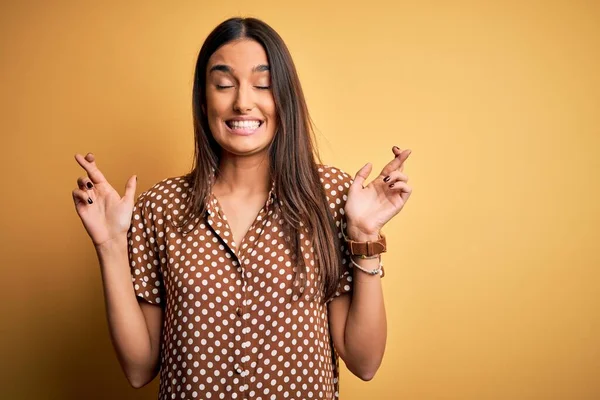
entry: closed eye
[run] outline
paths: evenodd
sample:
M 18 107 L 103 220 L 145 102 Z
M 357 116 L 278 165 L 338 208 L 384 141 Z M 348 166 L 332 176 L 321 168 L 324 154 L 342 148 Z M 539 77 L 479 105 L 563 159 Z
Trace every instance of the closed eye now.
M 235 87 L 234 86 L 216 85 L 216 88 L 220 90 L 231 88 Z M 272 87 L 268 86 L 255 86 L 255 88 L 262 90 L 268 90 Z

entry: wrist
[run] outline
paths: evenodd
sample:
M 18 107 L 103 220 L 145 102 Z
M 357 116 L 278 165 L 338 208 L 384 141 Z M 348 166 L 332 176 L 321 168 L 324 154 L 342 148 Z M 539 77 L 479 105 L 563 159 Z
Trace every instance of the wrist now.
M 123 249 L 127 249 L 127 234 L 125 233 L 104 241 L 102 243 L 94 244 L 96 252 L 100 255 L 110 253 L 117 251 L 122 251 Z
M 377 241 L 380 237 L 379 231 L 364 230 L 352 225 L 348 225 L 346 230 L 348 238 L 354 241 L 362 242 L 371 241 Z
M 369 276 L 376 276 L 383 277 L 385 273 L 383 268 L 383 264 L 380 253 L 379 255 L 365 259 L 361 257 L 357 259 L 350 258 L 350 267 L 354 270 L 353 274 L 354 278 L 361 280 L 365 279 L 369 279 Z M 360 271 L 355 271 L 358 269 Z

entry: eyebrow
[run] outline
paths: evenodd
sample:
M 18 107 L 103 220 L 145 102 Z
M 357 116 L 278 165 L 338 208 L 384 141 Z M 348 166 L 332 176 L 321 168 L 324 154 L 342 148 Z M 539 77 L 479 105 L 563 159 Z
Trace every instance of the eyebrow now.
M 220 71 L 225 73 L 232 74 L 233 73 L 233 69 L 229 66 L 224 64 L 216 64 L 210 68 L 209 73 L 211 73 L 214 71 Z M 270 71 L 270 66 L 265 64 L 260 64 L 253 67 L 252 72 L 259 72 Z

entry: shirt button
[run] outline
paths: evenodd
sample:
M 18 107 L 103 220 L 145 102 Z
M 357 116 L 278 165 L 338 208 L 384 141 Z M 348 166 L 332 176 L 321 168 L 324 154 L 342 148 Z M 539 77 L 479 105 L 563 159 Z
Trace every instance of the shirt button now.
M 239 307 L 237 307 L 236 310 L 236 314 L 241 317 L 242 315 L 242 309 Z
M 243 371 L 240 365 L 239 364 L 235 364 L 234 367 L 235 372 L 239 374 L 241 374 Z

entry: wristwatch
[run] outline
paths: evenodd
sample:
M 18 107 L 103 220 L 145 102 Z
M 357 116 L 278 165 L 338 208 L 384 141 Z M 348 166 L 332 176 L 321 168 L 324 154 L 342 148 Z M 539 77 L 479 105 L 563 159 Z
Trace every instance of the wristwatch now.
M 342 233 L 345 241 L 346 241 L 350 254 L 354 256 L 370 257 L 386 252 L 386 240 L 384 235 L 380 233 L 379 235 L 380 237 L 375 241 L 370 241 L 362 242 L 354 241 L 348 238 L 342 228 Z

